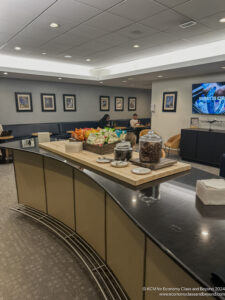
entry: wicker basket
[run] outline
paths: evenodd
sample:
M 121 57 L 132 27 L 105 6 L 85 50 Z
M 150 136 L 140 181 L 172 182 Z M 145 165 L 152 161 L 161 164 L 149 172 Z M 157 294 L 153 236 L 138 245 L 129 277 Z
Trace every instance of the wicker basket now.
M 118 142 L 113 143 L 109 144 L 105 144 L 101 146 L 99 145 L 87 144 L 89 143 L 84 142 L 83 145 L 83 149 L 87 151 L 93 152 L 97 154 L 103 155 L 113 153 L 115 147 Z

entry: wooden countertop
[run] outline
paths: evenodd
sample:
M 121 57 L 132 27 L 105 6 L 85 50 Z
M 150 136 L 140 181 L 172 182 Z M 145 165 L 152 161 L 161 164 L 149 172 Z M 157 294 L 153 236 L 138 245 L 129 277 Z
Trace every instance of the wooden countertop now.
M 186 163 L 178 162 L 175 165 L 161 169 L 153 171 L 151 173 L 144 175 L 137 175 L 132 173 L 131 170 L 138 166 L 136 166 L 131 163 L 129 163 L 128 167 L 122 168 L 117 168 L 113 167 L 109 164 L 105 164 L 97 163 L 96 160 L 100 155 L 90 152 L 86 151 L 82 151 L 78 153 L 69 153 L 65 152 L 65 141 L 56 141 L 54 142 L 40 143 L 39 147 L 47 150 L 62 156 L 84 166 L 93 170 L 96 170 L 104 174 L 106 174 L 117 179 L 132 185 L 136 186 L 164 177 L 189 170 L 191 169 L 191 165 Z M 137 152 L 133 152 L 133 158 L 138 158 L 139 154 Z M 113 154 L 104 156 L 113 158 Z
M 14 136 L 0 136 L 0 140 L 9 140 L 14 138 Z

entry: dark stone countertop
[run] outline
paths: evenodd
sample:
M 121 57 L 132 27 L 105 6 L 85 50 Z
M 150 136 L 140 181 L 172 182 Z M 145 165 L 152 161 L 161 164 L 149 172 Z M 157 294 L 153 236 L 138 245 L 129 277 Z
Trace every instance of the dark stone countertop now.
M 50 152 L 37 147 L 22 149 L 20 140 L 12 142 L 1 144 L 0 147 L 5 148 L 21 150 L 31 152 L 56 159 L 79 169 L 90 177 L 102 187 L 106 190 L 106 191 L 129 217 L 133 220 L 140 229 L 166 253 L 197 281 L 203 286 L 208 287 L 213 287 L 211 280 L 211 273 L 216 272 L 218 268 L 225 267 L 225 206 L 204 206 L 196 197 L 195 188 L 197 179 L 219 178 L 219 177 L 195 168 L 188 172 L 182 173 L 164 178 L 136 188 L 126 185 L 111 178 L 103 176 L 93 171 L 86 169 L 82 169 L 76 164 Z M 155 199 L 148 199 L 155 193 Z

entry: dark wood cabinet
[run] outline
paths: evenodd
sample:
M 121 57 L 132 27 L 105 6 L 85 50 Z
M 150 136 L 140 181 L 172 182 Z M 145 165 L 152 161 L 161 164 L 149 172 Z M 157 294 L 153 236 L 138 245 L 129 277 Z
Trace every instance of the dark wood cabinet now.
M 219 166 L 220 162 L 221 155 L 225 152 L 225 131 L 221 130 L 214 130 L 210 131 L 205 129 L 181 129 L 181 143 L 180 147 L 181 151 L 180 151 L 182 159 L 194 161 L 207 164 Z

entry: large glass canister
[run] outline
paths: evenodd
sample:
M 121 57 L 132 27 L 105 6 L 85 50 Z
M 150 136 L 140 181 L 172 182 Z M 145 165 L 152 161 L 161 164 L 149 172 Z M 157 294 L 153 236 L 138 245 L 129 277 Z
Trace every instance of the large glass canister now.
M 141 162 L 152 163 L 157 163 L 160 161 L 162 145 L 162 141 L 161 137 L 156 134 L 152 131 L 149 131 L 148 134 L 144 135 L 145 136 L 140 137 L 139 142 L 139 157 Z

